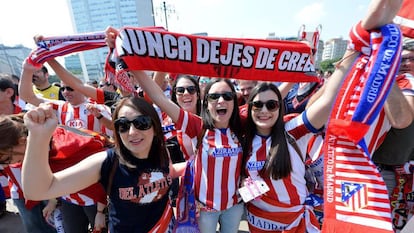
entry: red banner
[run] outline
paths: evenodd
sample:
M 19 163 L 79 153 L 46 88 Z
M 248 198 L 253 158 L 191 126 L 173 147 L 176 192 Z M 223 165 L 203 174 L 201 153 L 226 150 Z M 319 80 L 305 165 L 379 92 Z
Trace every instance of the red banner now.
M 138 28 L 126 27 L 121 29 L 116 40 L 116 48 L 114 52 L 117 70 L 142 70 L 161 71 L 173 73 L 201 75 L 205 76 L 268 81 L 286 81 L 295 82 L 316 81 L 317 79 L 311 55 L 311 49 L 308 44 L 295 41 L 287 41 L 252 39 L 221 38 L 174 33 L 154 28 Z

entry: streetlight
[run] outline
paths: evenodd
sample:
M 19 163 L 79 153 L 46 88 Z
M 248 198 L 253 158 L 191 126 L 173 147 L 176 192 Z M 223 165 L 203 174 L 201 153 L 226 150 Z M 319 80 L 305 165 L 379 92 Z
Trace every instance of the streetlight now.
M 161 7 L 159 8 L 163 11 L 164 15 L 165 23 L 166 30 L 168 30 L 168 19 L 170 16 L 170 14 L 175 14 L 175 10 L 173 5 L 169 4 L 168 4 L 164 1 L 163 0 Z

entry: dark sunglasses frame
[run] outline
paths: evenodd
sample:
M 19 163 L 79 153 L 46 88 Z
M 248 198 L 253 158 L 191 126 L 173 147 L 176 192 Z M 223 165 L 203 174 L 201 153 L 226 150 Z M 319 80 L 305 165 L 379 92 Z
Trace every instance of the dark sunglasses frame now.
M 226 92 L 222 93 L 208 93 L 207 95 L 207 99 L 210 101 L 217 101 L 221 96 L 226 101 L 230 101 L 234 99 L 235 95 L 233 92 Z
M 175 90 L 177 94 L 184 94 L 184 93 L 186 89 L 188 93 L 192 95 L 193 94 L 195 94 L 197 90 L 195 86 L 189 86 L 187 87 L 175 87 Z
M 106 83 L 99 84 L 99 87 L 109 86 L 113 85 L 112 84 L 108 82 L 104 82 Z
M 251 102 L 252 106 L 252 109 L 255 111 L 261 110 L 264 107 L 262 106 L 266 106 L 267 110 L 272 112 L 276 111 L 280 108 L 280 104 L 278 100 L 269 100 L 265 102 L 261 101 L 255 101 Z
M 414 57 L 410 56 L 408 57 L 402 57 L 401 59 L 401 63 L 409 62 L 413 62 L 414 61 Z
M 114 122 L 115 129 L 120 133 L 124 133 L 129 131 L 132 123 L 136 129 L 141 130 L 147 130 L 151 128 L 152 126 L 152 120 L 150 116 L 144 115 L 140 115 L 132 120 L 128 120 L 128 119 L 123 117 L 116 120 Z
M 71 92 L 75 90 L 69 86 L 62 86 L 64 87 L 60 87 L 60 89 L 62 92 L 66 90 L 68 91 L 72 91 Z

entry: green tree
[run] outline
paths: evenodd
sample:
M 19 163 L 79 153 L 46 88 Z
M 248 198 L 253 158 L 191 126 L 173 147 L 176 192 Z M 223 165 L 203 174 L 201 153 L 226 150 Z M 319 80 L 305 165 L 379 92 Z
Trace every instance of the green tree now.
M 342 58 L 338 58 L 336 59 L 329 59 L 325 60 L 320 63 L 321 70 L 324 72 L 327 71 L 332 71 L 332 73 L 335 69 L 334 63 L 340 60 Z

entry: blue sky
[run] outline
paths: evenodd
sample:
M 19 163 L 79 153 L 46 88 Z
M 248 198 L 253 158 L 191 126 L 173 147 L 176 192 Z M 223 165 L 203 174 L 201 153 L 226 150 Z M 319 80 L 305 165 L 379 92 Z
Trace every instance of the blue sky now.
M 322 24 L 321 39 L 326 40 L 337 37 L 347 38 L 350 27 L 358 21 L 366 12 L 370 0 L 344 0 L 338 1 L 328 0 L 198 0 L 164 0 L 169 7 L 175 11 L 168 16 L 169 31 L 185 33 L 208 32 L 210 36 L 223 37 L 264 38 L 272 32 L 281 37 L 296 36 L 299 29 L 303 23 L 306 27 L 306 31 L 314 30 L 318 25 Z M 36 34 L 51 35 L 67 35 L 73 33 L 66 0 L 12 0 L 3 2 L 0 11 L 0 31 L 0 43 L 10 46 L 20 44 L 33 48 L 32 36 Z M 161 8 L 162 0 L 153 0 L 157 26 L 164 26 L 165 22 Z

